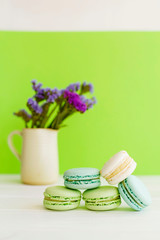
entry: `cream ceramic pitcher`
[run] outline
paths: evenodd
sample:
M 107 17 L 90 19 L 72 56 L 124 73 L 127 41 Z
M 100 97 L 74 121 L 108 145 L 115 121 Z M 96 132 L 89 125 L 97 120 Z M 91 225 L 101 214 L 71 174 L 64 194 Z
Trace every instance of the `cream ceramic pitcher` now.
M 22 182 L 26 184 L 39 185 L 45 185 L 55 183 L 57 182 L 59 169 L 58 164 L 58 156 L 57 139 L 57 135 L 58 131 L 50 129 L 32 128 L 26 128 L 21 131 L 16 130 L 10 133 L 8 137 L 8 144 L 10 148 L 13 153 L 21 162 L 21 178 Z M 12 142 L 12 137 L 16 134 L 21 136 L 23 140 L 22 147 L 22 154 L 20 155 L 16 150 Z

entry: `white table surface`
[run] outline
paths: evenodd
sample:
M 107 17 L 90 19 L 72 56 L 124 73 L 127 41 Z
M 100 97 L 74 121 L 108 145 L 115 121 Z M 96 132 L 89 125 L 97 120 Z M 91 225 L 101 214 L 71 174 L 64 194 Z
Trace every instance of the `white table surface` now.
M 140 212 L 132 211 L 122 200 L 122 205 L 117 209 L 110 211 L 90 211 L 85 208 L 83 201 L 78 209 L 69 211 L 52 211 L 44 209 L 43 204 L 43 193 L 46 187 L 47 186 L 33 186 L 21 184 L 19 175 L 0 175 L 0 240 L 26 240 L 31 239 L 37 240 L 45 239 L 64 240 L 68 239 L 72 240 L 83 239 L 110 239 L 114 240 L 125 239 L 141 239 L 148 240 L 152 239 L 155 240 L 160 239 L 160 176 L 145 176 L 141 177 L 142 181 L 147 185 L 152 197 L 152 205 Z M 58 185 L 62 185 L 64 180 L 60 176 Z M 107 184 L 106 181 L 101 180 L 103 185 Z

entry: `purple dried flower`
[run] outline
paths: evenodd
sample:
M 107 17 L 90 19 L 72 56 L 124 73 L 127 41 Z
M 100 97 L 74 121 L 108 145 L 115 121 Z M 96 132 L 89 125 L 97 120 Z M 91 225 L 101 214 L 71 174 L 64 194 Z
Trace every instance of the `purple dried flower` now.
M 20 110 L 22 114 L 24 114 L 29 121 L 31 118 L 31 116 L 32 115 L 28 114 L 26 110 L 22 109 L 23 110 Z
M 80 97 L 81 101 L 85 103 L 86 99 L 87 98 L 83 95 L 80 95 Z
M 75 97 L 77 97 L 78 94 L 70 92 L 69 90 L 65 90 L 64 93 L 64 98 L 66 98 L 70 104 L 73 104 Z
M 53 98 L 50 97 L 51 94 L 52 96 L 52 92 L 53 90 L 49 88 L 41 88 L 43 89 L 38 89 L 37 94 L 33 97 L 35 97 L 36 101 L 38 101 L 38 102 L 46 99 L 48 103 L 49 102 L 53 102 Z M 49 97 L 49 101 L 48 99 Z
M 61 92 L 56 88 L 53 89 L 47 92 L 47 96 L 48 96 L 47 102 L 52 102 L 53 103 L 57 98 L 61 96 Z
M 52 95 L 53 94 L 57 95 L 58 98 L 60 95 L 60 91 L 56 88 L 55 87 L 52 91 Z
M 53 103 L 55 100 L 55 96 L 54 95 L 50 95 L 47 100 L 48 103 Z
M 34 101 L 32 98 L 29 98 L 27 103 L 30 105 L 32 105 Z
M 45 90 L 43 89 L 38 89 L 37 94 L 34 96 L 37 101 L 44 100 L 45 98 Z
M 65 90 L 63 89 L 59 90 L 60 97 L 61 96 L 63 95 Z
M 44 100 L 44 95 L 38 93 L 38 94 L 35 95 L 35 97 L 37 101 Z
M 43 89 L 39 89 L 38 91 L 38 95 L 39 94 L 43 95 L 45 92 L 45 90 Z
M 78 82 L 76 83 L 70 84 L 66 89 L 73 92 L 78 91 L 80 88 L 80 83 Z
M 84 93 L 88 92 L 93 93 L 94 89 L 92 84 L 91 83 L 87 84 L 86 82 L 87 81 L 83 82 L 82 87 L 82 92 Z
M 87 109 L 87 108 L 86 104 L 80 101 L 81 100 L 76 100 L 74 103 L 74 107 L 80 112 L 84 113 Z
M 85 103 L 83 101 L 82 103 L 80 96 L 76 93 L 68 91 L 70 90 L 65 90 L 64 93 L 64 98 L 66 98 L 69 104 L 70 104 L 75 107 L 77 111 L 84 112 L 87 110 L 87 107 Z
M 93 93 L 94 92 L 94 88 L 92 84 L 90 83 L 88 84 L 90 93 Z
M 44 91 L 47 92 L 51 90 L 48 86 L 47 88 L 44 88 Z
M 93 103 L 92 99 L 87 99 L 85 103 L 86 103 L 87 107 L 87 109 L 89 109 L 93 107 Z
M 93 104 L 97 104 L 97 99 L 94 97 L 92 97 Z
M 18 112 L 13 114 L 15 115 L 23 118 L 25 122 L 29 122 L 31 118 L 31 115 L 26 112 L 26 110 L 22 109 Z
M 37 81 L 35 80 L 33 80 L 31 81 L 33 90 L 37 91 L 36 92 L 41 88 L 42 84 L 41 83 L 37 84 L 36 85 Z
M 87 109 L 89 109 L 93 107 L 93 105 L 97 103 L 96 99 L 97 98 L 93 97 L 90 99 L 86 99 L 82 94 L 80 97 L 82 102 L 83 102 L 87 105 Z
M 34 79 L 30 82 L 35 85 L 37 81 L 37 80 Z
M 31 98 L 29 98 L 27 104 L 31 111 L 33 111 L 38 114 L 41 114 L 43 110 L 42 109 L 38 104 L 38 103 Z

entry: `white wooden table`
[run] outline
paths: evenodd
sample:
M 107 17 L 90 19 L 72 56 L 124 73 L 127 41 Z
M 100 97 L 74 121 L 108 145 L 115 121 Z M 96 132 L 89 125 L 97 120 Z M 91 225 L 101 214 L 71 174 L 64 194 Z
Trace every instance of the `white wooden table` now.
M 64 240 L 68 239 L 72 240 L 87 239 L 112 239 L 110 240 L 129 239 L 156 240 L 160 239 L 160 176 L 146 176 L 140 177 L 147 186 L 151 194 L 153 202 L 151 206 L 140 212 L 132 211 L 123 201 L 121 206 L 115 210 L 102 212 L 90 211 L 85 208 L 83 201 L 78 209 L 64 212 L 52 211 L 44 209 L 43 204 L 43 193 L 46 187 L 47 186 L 33 186 L 21 184 L 19 175 L 0 175 L 0 240 L 26 240 L 31 239 L 37 240 L 45 239 Z M 63 180 L 61 176 L 57 185 L 63 185 Z M 102 185 L 106 184 L 106 182 L 102 180 Z

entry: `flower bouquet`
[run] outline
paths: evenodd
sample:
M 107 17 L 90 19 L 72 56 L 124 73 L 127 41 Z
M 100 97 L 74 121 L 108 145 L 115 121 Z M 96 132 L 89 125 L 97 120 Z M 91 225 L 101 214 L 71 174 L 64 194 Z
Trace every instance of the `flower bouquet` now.
M 78 83 L 80 82 L 71 84 L 65 89 L 60 90 L 56 88 L 53 89 L 49 88 L 42 88 L 42 84 L 35 81 L 37 80 L 32 80 L 32 87 L 35 93 L 33 97 L 28 99 L 27 104 L 28 110 L 29 108 L 30 113 L 23 109 L 13 114 L 20 117 L 24 120 L 26 128 L 47 128 L 58 129 L 64 126 L 63 123 L 64 120 L 73 114 L 77 112 L 83 113 L 87 111 L 88 109 L 92 108 L 96 101 L 95 97 L 89 98 L 89 99 L 84 96 L 84 94 L 89 93 L 93 93 L 93 85 L 89 83 L 83 82 L 82 84 Z

